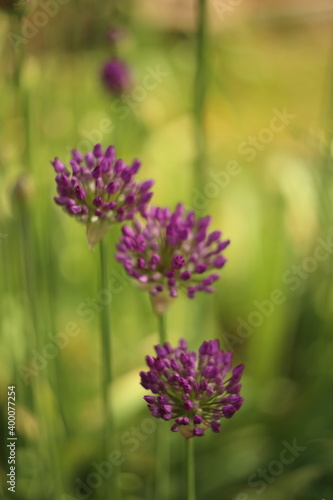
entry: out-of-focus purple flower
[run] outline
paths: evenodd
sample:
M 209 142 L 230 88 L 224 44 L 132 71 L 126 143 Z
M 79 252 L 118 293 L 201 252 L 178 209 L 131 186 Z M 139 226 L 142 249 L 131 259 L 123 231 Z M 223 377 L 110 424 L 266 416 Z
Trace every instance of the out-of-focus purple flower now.
M 126 92 L 130 89 L 131 85 L 131 75 L 129 67 L 125 61 L 116 58 L 113 58 L 105 63 L 102 68 L 101 74 L 102 80 L 106 88 L 113 93 L 118 95 Z
M 215 271 L 222 268 L 227 260 L 222 253 L 231 241 L 221 239 L 221 232 L 217 231 L 209 233 L 210 217 L 196 219 L 194 211 L 186 212 L 183 205 L 179 204 L 173 213 L 169 208 L 151 207 L 144 211 L 144 220 L 143 224 L 135 220 L 131 226 L 125 225 L 122 229 L 123 234 L 117 248 L 116 259 L 122 264 L 129 275 L 137 280 L 142 288 L 149 291 L 154 298 L 169 296 L 173 298 L 177 297 L 179 289 L 185 291 L 189 298 L 194 298 L 197 292 L 214 292 L 212 285 L 221 276 Z M 140 186 L 144 192 L 150 189 L 150 180 Z
M 114 146 L 109 146 L 104 152 L 101 145 L 97 144 L 92 151 L 83 156 L 78 150 L 72 150 L 72 158 L 70 162 L 71 171 L 57 158 L 51 162 L 56 173 L 56 180 L 58 195 L 54 199 L 65 211 L 87 226 L 87 236 L 90 247 L 97 243 L 114 223 L 132 219 L 137 212 L 143 213 L 153 194 L 150 189 L 146 189 L 148 181 L 150 188 L 154 184 L 153 180 L 141 182 L 135 181 L 135 177 L 140 168 L 141 164 L 136 158 L 129 167 L 122 159 L 116 159 L 116 154 Z
M 127 30 L 123 27 L 119 26 L 115 26 L 111 28 L 110 28 L 107 34 L 107 38 L 111 43 L 115 45 L 116 44 L 121 40 L 125 38 L 127 34 Z
M 140 372 L 142 386 L 155 395 L 143 396 L 152 415 L 157 418 L 161 418 L 167 421 L 174 421 L 170 431 L 180 432 L 185 439 L 197 436 L 203 436 L 206 429 L 210 427 L 212 431 L 216 433 L 220 432 L 220 419 L 225 418 L 231 418 L 236 411 L 242 406 L 243 399 L 240 395 L 241 386 L 240 381 L 244 367 L 244 365 L 238 365 L 230 372 L 232 364 L 232 352 L 220 350 L 219 340 L 204 341 L 200 347 L 199 352 L 188 351 L 185 340 L 181 339 L 178 347 L 173 349 L 168 342 L 162 345 L 155 345 L 156 357 L 146 356 L 146 363 L 149 368 L 148 372 Z
M 24 16 L 30 13 L 37 5 L 37 0 L 0 0 L 0 8 L 18 16 Z

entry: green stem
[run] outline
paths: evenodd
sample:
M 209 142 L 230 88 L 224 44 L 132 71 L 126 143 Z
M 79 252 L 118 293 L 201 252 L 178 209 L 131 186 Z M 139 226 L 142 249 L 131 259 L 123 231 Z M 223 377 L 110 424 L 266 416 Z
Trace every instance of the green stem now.
M 166 320 L 165 315 L 160 315 L 162 316 L 158 316 L 159 328 L 159 341 L 161 345 L 167 341 L 166 330 Z
M 158 422 L 157 434 L 156 467 L 156 475 L 155 496 L 155 500 L 169 500 L 170 496 L 170 443 L 169 434 L 170 430 L 165 427 L 165 421 L 161 422 Z
M 14 79 L 14 83 L 15 87 L 19 90 L 20 95 L 21 82 L 21 78 L 24 56 L 24 44 L 19 43 L 15 50 L 15 54 L 16 54 L 15 58 Z M 11 21 L 11 31 L 19 36 L 22 36 L 22 21 L 18 16 L 14 15 L 10 17 Z
M 169 475 L 170 463 L 170 442 L 168 430 L 165 427 L 165 422 L 158 422 L 156 449 L 156 475 L 155 496 L 155 500 L 168 500 L 170 497 L 170 479 Z M 162 344 L 166 341 L 167 337 L 166 332 L 165 315 L 161 316 L 158 316 L 159 330 L 159 343 Z
M 14 86 L 16 90 L 15 97 L 15 105 L 18 105 L 18 111 L 22 118 L 23 128 L 22 132 L 23 132 L 25 139 L 25 148 L 22 157 L 22 163 L 27 169 L 27 171 L 31 171 L 32 166 L 31 149 L 32 135 L 31 137 L 30 117 L 31 113 L 30 108 L 30 94 L 29 90 L 25 85 L 22 77 L 25 59 L 25 50 L 24 45 L 22 42 L 15 50 L 15 63 L 13 79 Z M 24 38 L 22 32 L 22 19 L 16 15 L 11 17 L 11 30 L 19 36 Z
M 204 122 L 205 102 L 207 81 L 206 80 L 206 48 L 207 26 L 207 17 L 206 0 L 198 0 L 198 21 L 197 38 L 196 61 L 196 72 L 194 86 L 194 101 L 193 105 L 194 115 L 194 138 L 197 150 L 195 164 L 195 173 L 196 179 L 195 183 L 197 187 L 201 188 L 205 180 L 205 176 L 204 171 L 206 159 L 206 143 L 204 127 Z
M 35 248 L 32 243 L 32 236 L 30 213 L 29 206 L 21 201 L 17 204 L 21 241 L 20 256 L 22 260 L 22 280 L 21 284 L 25 293 L 24 308 L 26 335 L 26 357 L 27 363 L 30 358 L 34 348 L 40 353 L 43 347 L 41 335 L 42 328 L 40 316 L 37 311 L 37 306 L 40 302 L 35 280 L 36 275 L 33 271 L 32 267 L 35 260 Z M 37 415 L 40 422 L 41 432 L 40 438 L 35 442 L 36 452 L 37 456 L 42 457 L 44 453 L 43 447 L 49 451 L 50 462 L 39 460 L 36 469 L 36 477 L 40 478 L 42 494 L 46 495 L 48 488 L 45 471 L 52 470 L 53 460 L 54 457 L 51 451 L 50 435 L 48 426 L 46 425 L 45 406 L 42 396 L 43 386 L 42 380 L 46 376 L 42 371 L 30 380 L 31 391 L 29 394 L 31 409 Z
M 38 274 L 38 246 L 37 235 L 33 230 L 31 222 L 34 218 L 33 207 L 30 202 L 29 189 L 25 185 L 24 174 L 17 182 L 16 188 L 17 214 L 20 226 L 21 242 L 20 256 L 22 260 L 22 278 L 25 294 L 25 313 L 27 360 L 29 360 L 34 348 L 40 353 L 44 342 L 43 334 L 45 327 L 43 316 L 38 308 L 41 301 L 36 278 Z M 30 384 L 31 390 L 28 394 L 32 411 L 36 413 L 41 427 L 41 436 L 36 442 L 36 456 L 43 457 L 45 448 L 48 453 L 48 460 L 39 460 L 36 472 L 40 479 L 42 494 L 46 495 L 49 488 L 47 481 L 46 470 L 54 470 L 56 497 L 63 491 L 55 449 L 56 442 L 53 438 L 48 418 L 43 399 L 44 387 L 47 380 L 47 375 L 41 372 L 31 379 Z M 15 90 L 14 97 L 16 112 L 21 118 L 23 125 L 22 132 L 24 147 L 21 156 L 21 164 L 25 167 L 26 173 L 31 167 L 31 142 L 29 112 L 27 98 L 27 94 L 22 77 L 25 58 L 24 44 L 20 44 L 16 49 L 14 64 L 13 85 Z M 11 18 L 11 28 L 14 33 L 22 36 L 22 20 L 14 14 Z M 22 181 L 22 193 L 19 185 Z
M 187 500 L 196 500 L 195 485 L 195 471 L 194 448 L 194 440 L 195 439 L 191 438 L 187 440 Z
M 109 315 L 109 309 L 103 307 L 101 314 L 101 333 L 103 362 L 104 378 L 103 376 L 104 384 L 104 394 L 108 394 L 107 387 L 111 383 L 112 379 L 111 358 L 110 359 L 111 349 L 111 331 Z M 108 258 L 105 241 L 101 239 L 100 244 L 100 252 L 101 274 L 101 285 L 102 289 L 107 289 L 108 285 Z
M 103 307 L 101 314 L 101 346 L 102 368 L 102 390 L 104 417 L 103 452 L 106 459 L 109 457 L 111 450 L 111 439 L 113 428 L 110 393 L 112 378 L 111 353 L 111 342 L 110 313 L 108 308 Z M 108 279 L 108 258 L 106 246 L 106 242 L 102 239 L 99 244 L 100 254 L 101 284 L 101 289 L 107 289 Z M 111 481 L 107 477 L 105 485 L 105 500 L 111 500 L 112 496 L 112 492 Z

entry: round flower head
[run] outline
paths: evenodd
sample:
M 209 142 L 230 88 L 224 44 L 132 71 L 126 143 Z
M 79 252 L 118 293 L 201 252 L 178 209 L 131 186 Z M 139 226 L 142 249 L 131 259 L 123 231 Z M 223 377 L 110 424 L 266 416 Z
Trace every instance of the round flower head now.
M 229 240 L 221 240 L 221 231 L 208 232 L 210 217 L 196 219 L 194 211 L 186 212 L 183 205 L 179 204 L 172 214 L 168 208 L 161 208 L 153 207 L 144 211 L 144 224 L 135 220 L 132 226 L 126 225 L 122 228 L 123 235 L 117 247 L 118 251 L 115 258 L 122 264 L 129 275 L 136 279 L 142 288 L 149 291 L 154 298 L 152 303 L 159 306 L 154 308 L 158 314 L 163 314 L 163 303 L 167 301 L 167 297 L 176 298 L 179 290 L 183 290 L 189 298 L 194 298 L 197 292 L 214 292 L 212 285 L 221 276 L 216 273 L 216 269 L 221 269 L 227 261 L 222 252 L 230 244 Z
M 58 158 L 51 162 L 57 175 L 56 179 L 58 195 L 54 199 L 67 213 L 86 225 L 88 242 L 91 248 L 102 238 L 104 234 L 114 223 L 132 219 L 137 212 L 143 211 L 153 194 L 150 189 L 155 182 L 151 180 L 139 183 L 134 180 L 136 174 L 139 170 L 141 165 L 140 161 L 134 160 L 131 166 L 127 166 L 123 160 L 116 158 L 114 146 L 109 146 L 104 153 L 101 145 L 97 143 L 92 152 L 88 152 L 84 157 L 78 150 L 72 150 L 72 158 L 70 162 L 71 173 Z
M 142 386 L 155 395 L 143 396 L 153 416 L 168 421 L 174 421 L 170 431 L 179 431 L 185 439 L 197 436 L 203 436 L 206 429 L 210 427 L 212 431 L 216 433 L 220 432 L 220 418 L 231 418 L 236 411 L 242 406 L 243 398 L 239 395 L 241 387 L 240 381 L 244 366 L 239 364 L 231 371 L 232 355 L 230 351 L 223 352 L 220 348 L 218 340 L 204 341 L 201 346 L 198 354 L 194 351 L 188 351 L 185 340 L 181 339 L 177 348 L 173 349 L 168 342 L 155 346 L 157 357 L 146 356 L 146 361 L 149 371 L 140 373 Z
M 123 61 L 119 59 L 114 58 L 105 63 L 102 68 L 101 76 L 105 86 L 110 91 L 115 94 L 122 94 L 129 90 L 131 83 L 131 77 L 129 68 L 127 64 Z

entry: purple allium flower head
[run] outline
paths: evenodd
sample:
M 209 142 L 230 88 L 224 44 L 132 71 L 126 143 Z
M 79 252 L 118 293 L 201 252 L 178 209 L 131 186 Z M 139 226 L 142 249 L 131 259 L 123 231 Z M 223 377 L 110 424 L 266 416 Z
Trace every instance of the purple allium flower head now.
M 115 146 L 109 146 L 104 152 L 101 145 L 97 144 L 92 151 L 82 155 L 78 150 L 72 150 L 72 158 L 70 162 L 70 171 L 57 157 L 52 163 L 55 171 L 58 195 L 54 199 L 65 211 L 87 226 L 87 237 L 91 249 L 102 238 L 105 233 L 114 223 L 132 219 L 137 212 L 144 212 L 146 206 L 153 194 L 150 189 L 155 182 L 151 180 L 140 183 L 135 180 L 135 176 L 139 169 L 141 164 L 136 158 L 129 167 L 124 161 L 116 158 Z M 145 188 L 149 182 L 149 189 Z
M 242 407 L 243 399 L 239 394 L 241 389 L 240 380 L 245 365 L 237 365 L 230 373 L 232 362 L 232 352 L 220 350 L 219 340 L 203 341 L 198 353 L 194 351 L 188 351 L 185 340 L 181 339 L 178 347 L 174 349 L 167 343 L 155 347 L 156 357 L 147 356 L 146 361 L 149 372 L 140 372 L 142 386 L 152 392 L 154 396 L 148 395 L 144 397 L 150 411 L 154 417 L 174 422 L 170 430 L 179 431 L 185 439 L 197 436 L 203 436 L 206 429 L 210 427 L 212 431 L 216 433 L 220 432 L 220 418 L 230 418 Z
M 101 74 L 102 80 L 106 88 L 115 94 L 122 94 L 129 90 L 131 83 L 131 76 L 129 66 L 123 61 L 117 58 L 113 58 L 105 63 L 102 68 Z
M 152 295 L 154 304 L 161 303 L 169 297 L 176 298 L 179 290 L 184 290 L 189 298 L 194 298 L 197 292 L 214 292 L 212 285 L 220 276 L 216 271 L 221 269 L 227 261 L 222 253 L 229 244 L 229 240 L 222 240 L 220 231 L 208 232 L 210 217 L 196 219 L 193 211 L 187 212 L 182 204 L 179 204 L 173 213 L 167 208 L 150 207 L 144 211 L 144 224 L 135 220 L 132 226 L 127 225 L 123 226 L 123 235 L 117 247 L 116 259 L 122 264 L 129 275 L 136 279 L 143 289 L 148 290 Z M 142 184 L 141 189 L 144 193 L 150 189 L 150 180 Z M 161 312 L 155 307 L 157 313 L 163 313 L 161 306 Z

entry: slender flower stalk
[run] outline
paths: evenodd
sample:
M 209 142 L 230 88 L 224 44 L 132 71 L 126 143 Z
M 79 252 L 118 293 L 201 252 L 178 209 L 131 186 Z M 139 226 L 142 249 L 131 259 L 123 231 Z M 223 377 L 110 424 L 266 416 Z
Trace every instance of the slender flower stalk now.
M 204 122 L 204 118 L 206 91 L 207 82 L 206 55 L 207 21 L 207 11 L 206 0 L 198 0 L 198 15 L 196 57 L 196 69 L 194 87 L 194 100 L 193 104 L 194 118 L 194 140 L 197 147 L 195 165 L 195 187 L 200 188 L 204 185 L 206 177 L 204 170 L 206 159 L 206 143 Z
M 194 440 L 188 439 L 186 444 L 187 452 L 187 500 L 196 500 L 195 476 L 195 467 L 194 444 Z
M 333 136 L 333 30 L 331 36 L 331 45 L 329 55 L 327 73 L 325 85 L 326 89 L 323 102 L 324 122 L 324 130 L 326 130 L 326 138 L 325 142 L 326 146 L 323 151 L 322 162 L 322 174 L 318 179 L 319 183 L 318 188 L 318 214 L 323 234 L 330 234 L 333 223 L 332 209 L 333 197 L 333 156 L 332 152 Z M 326 299 L 327 305 L 326 310 L 329 310 L 329 306 L 332 287 L 332 282 L 330 269 L 332 269 L 332 258 L 327 260 L 325 264 L 320 267 L 322 273 L 317 275 L 321 288 L 326 291 L 323 295 Z M 331 328 L 328 324 L 328 330 Z
M 113 424 L 110 389 L 111 391 L 112 375 L 111 340 L 110 308 L 103 307 L 101 314 L 101 343 L 100 347 L 101 351 L 102 371 L 102 386 L 104 421 L 104 437 L 103 441 L 104 447 L 104 455 L 106 458 L 110 456 L 112 445 L 112 439 L 114 428 Z M 103 239 L 99 242 L 100 256 L 101 282 L 101 289 L 107 289 L 108 275 L 108 257 L 106 247 L 106 243 Z M 112 498 L 112 478 L 107 478 L 105 484 L 105 498 L 108 500 Z M 114 481 L 116 488 L 117 482 Z
M 160 315 L 158 316 L 159 328 L 159 341 L 161 345 L 167 341 L 166 326 L 166 319 L 165 315 Z
M 196 4 L 197 10 L 197 25 L 195 55 L 195 61 L 196 67 L 193 94 L 193 140 L 195 147 L 195 153 L 193 167 L 193 187 L 201 192 L 202 188 L 207 184 L 207 143 L 205 123 L 205 115 L 207 88 L 207 53 L 208 23 L 207 0 L 197 0 Z M 201 296 L 194 312 L 192 323 L 190 326 L 194 338 L 201 339 L 201 333 L 205 325 L 204 320 L 206 312 L 205 307 L 205 302 Z
M 156 452 L 155 497 L 155 500 L 168 500 L 170 493 L 170 442 L 169 435 L 164 430 L 163 425 L 158 425 L 157 429 Z M 160 343 L 166 342 L 167 338 L 166 332 L 165 315 L 158 316 L 159 330 L 159 335 Z
M 24 317 L 25 333 L 26 357 L 27 363 L 31 363 L 31 354 L 35 348 L 39 353 L 44 343 L 43 334 L 45 328 L 40 311 L 41 296 L 36 278 L 38 274 L 36 267 L 38 260 L 38 248 L 36 236 L 32 222 L 34 218 L 32 203 L 33 193 L 33 184 L 28 173 L 32 169 L 30 112 L 29 105 L 30 93 L 25 84 L 22 77 L 26 60 L 24 44 L 14 42 L 22 36 L 23 20 L 37 5 L 36 0 L 0 0 L 0 9 L 4 10 L 10 14 L 10 32 L 6 35 L 14 50 L 14 64 L 13 79 L 14 95 L 14 108 L 21 119 L 22 127 L 21 131 L 24 147 L 21 151 L 20 162 L 23 169 L 17 180 L 13 190 L 13 197 L 16 208 L 20 230 L 20 247 L 19 251 L 20 259 L 18 266 L 22 263 L 21 276 L 21 285 L 24 295 Z M 50 418 L 45 410 L 45 403 L 42 399 L 43 388 L 47 378 L 46 373 L 38 373 L 38 376 L 25 379 L 25 383 L 29 382 L 31 388 L 29 392 L 29 403 L 31 411 L 35 414 L 40 424 L 40 437 L 35 441 L 36 453 L 38 457 L 43 457 L 43 447 L 49 451 L 46 460 L 39 459 L 37 463 L 37 473 L 40 480 L 42 495 L 47 495 L 50 486 L 47 482 L 45 472 L 48 468 L 53 471 L 55 496 L 59 496 L 63 490 L 62 473 L 55 433 L 52 432 L 54 422 Z
M 34 348 L 40 352 L 42 345 L 40 316 L 37 309 L 39 302 L 39 298 L 35 279 L 36 275 L 33 271 L 32 264 L 35 260 L 32 236 L 31 220 L 29 216 L 30 211 L 29 202 L 29 197 L 20 184 L 19 190 L 15 185 L 14 194 L 17 202 L 20 228 L 20 256 L 22 260 L 22 274 L 21 287 L 23 288 L 25 296 L 25 306 L 24 310 L 27 357 L 28 362 L 30 355 Z M 43 444 L 47 449 L 51 450 L 49 431 L 48 427 L 45 423 L 45 405 L 41 404 L 41 391 L 44 375 L 43 373 L 39 373 L 37 377 L 32 377 L 31 382 L 31 399 L 30 401 L 32 409 L 40 419 L 42 432 L 40 438 L 35 443 L 37 456 L 42 456 Z M 48 488 L 47 482 L 45 478 L 45 462 L 38 460 L 37 465 L 38 470 L 41 480 L 40 482 L 42 494 L 46 495 Z M 56 465 L 53 460 L 53 454 L 50 453 L 48 458 L 49 462 L 47 465 L 57 470 Z M 23 196 L 24 192 L 27 196 Z
M 110 384 L 112 379 L 112 373 L 110 353 L 111 353 L 111 338 L 110 311 L 110 307 L 108 308 L 104 307 L 101 312 L 101 344 L 102 348 L 103 364 L 103 370 L 104 376 L 103 376 L 105 395 L 105 403 L 106 401 L 108 392 L 107 388 Z M 101 286 L 103 290 L 107 288 L 108 280 L 108 257 L 106 249 L 106 244 L 104 240 L 101 240 L 99 244 L 100 252 L 101 280 Z M 106 408 L 109 408 L 109 405 L 106 405 Z

